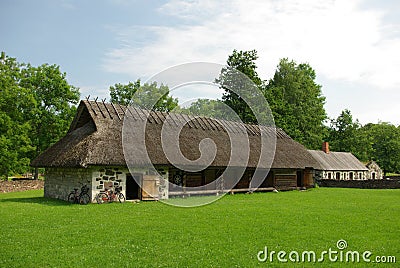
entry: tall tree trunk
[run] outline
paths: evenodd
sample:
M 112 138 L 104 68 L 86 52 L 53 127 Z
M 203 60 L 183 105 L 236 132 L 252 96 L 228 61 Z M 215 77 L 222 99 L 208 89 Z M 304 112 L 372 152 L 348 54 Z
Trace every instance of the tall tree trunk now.
M 34 179 L 37 180 L 38 180 L 39 175 L 39 171 L 37 167 L 35 167 L 34 175 Z

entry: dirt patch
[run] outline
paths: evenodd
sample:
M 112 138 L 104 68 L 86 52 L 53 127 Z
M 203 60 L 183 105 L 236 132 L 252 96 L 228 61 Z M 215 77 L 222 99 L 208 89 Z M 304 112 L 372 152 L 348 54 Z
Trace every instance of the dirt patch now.
M 43 189 L 44 187 L 44 181 L 42 180 L 24 180 L 6 181 L 0 180 L 0 193 L 14 192 L 30 190 L 39 189 Z

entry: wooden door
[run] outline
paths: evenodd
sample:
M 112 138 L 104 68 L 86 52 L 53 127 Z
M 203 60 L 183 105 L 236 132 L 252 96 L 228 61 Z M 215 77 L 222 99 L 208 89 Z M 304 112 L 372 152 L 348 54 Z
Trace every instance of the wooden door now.
M 143 176 L 142 187 L 142 200 L 158 200 L 159 198 L 159 179 L 157 175 L 145 175 Z

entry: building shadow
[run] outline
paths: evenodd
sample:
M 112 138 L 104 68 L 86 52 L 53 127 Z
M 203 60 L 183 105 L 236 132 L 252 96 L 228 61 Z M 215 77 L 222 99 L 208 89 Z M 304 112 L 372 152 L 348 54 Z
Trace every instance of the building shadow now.
M 22 197 L 22 198 L 15 197 L 13 198 L 4 198 L 0 199 L 0 203 L 6 202 L 21 203 L 37 204 L 51 206 L 67 206 L 72 205 L 66 201 L 56 199 L 41 197 L 25 197 L 27 198 Z

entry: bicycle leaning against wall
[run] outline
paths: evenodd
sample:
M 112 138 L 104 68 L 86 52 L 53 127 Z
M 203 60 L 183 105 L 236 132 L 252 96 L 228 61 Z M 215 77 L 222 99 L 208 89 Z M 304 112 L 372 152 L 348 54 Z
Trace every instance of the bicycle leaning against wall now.
M 105 191 L 101 191 L 100 193 L 96 195 L 96 200 L 98 204 L 113 202 L 114 200 L 118 200 L 121 203 L 125 202 L 126 199 L 122 192 L 122 187 L 120 186 L 116 187 L 115 186 L 115 191 L 111 189 Z
M 68 202 L 72 204 L 77 203 L 81 204 L 82 205 L 87 205 L 90 201 L 90 197 L 88 193 L 89 191 L 89 187 L 85 184 L 79 183 L 82 185 L 81 188 L 80 193 L 78 193 L 78 188 L 74 188 L 74 189 L 68 196 Z

